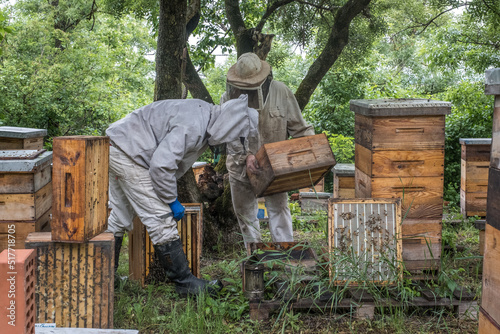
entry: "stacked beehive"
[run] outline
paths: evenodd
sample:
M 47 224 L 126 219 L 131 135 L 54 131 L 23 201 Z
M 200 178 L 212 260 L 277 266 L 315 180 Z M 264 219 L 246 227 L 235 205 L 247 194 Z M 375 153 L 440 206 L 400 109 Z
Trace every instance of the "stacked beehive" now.
M 486 212 L 488 177 L 489 163 L 490 165 L 491 138 L 460 138 L 461 150 L 461 173 L 460 202 L 461 212 L 464 217 L 477 216 L 485 217 Z
M 52 204 L 52 177 L 51 172 L 52 152 L 43 151 L 43 137 L 47 134 L 46 130 L 26 128 L 6 127 L 0 127 L 0 252 L 8 247 L 16 249 L 24 249 L 24 241 L 29 233 L 37 231 L 50 231 L 49 223 Z
M 35 298 L 38 306 L 36 318 L 38 323 L 54 323 L 59 327 L 112 328 L 113 324 L 114 270 L 114 236 L 110 233 L 103 233 L 107 225 L 109 142 L 109 137 L 73 136 L 71 137 L 55 137 L 53 143 L 54 154 L 53 173 L 53 218 L 51 222 L 51 233 L 31 233 L 26 240 L 26 248 L 37 249 L 36 265 L 37 277 Z
M 485 232 L 485 240 L 483 264 L 483 271 L 482 294 L 479 321 L 479 334 L 496 334 L 500 333 L 500 309 L 497 304 L 500 299 L 500 243 L 497 241 L 500 240 L 500 204 L 498 200 L 500 193 L 500 68 L 486 71 L 486 82 L 485 93 L 488 95 L 495 95 L 493 121 L 492 138 L 488 186 L 487 212 Z
M 354 164 L 342 164 L 338 163 L 332 170 L 333 174 L 333 198 L 355 198 L 355 168 Z
M 355 112 L 355 198 L 402 198 L 402 213 L 403 259 L 407 270 L 415 274 L 425 270 L 438 268 L 441 252 L 441 238 L 443 206 L 444 144 L 445 115 L 450 113 L 452 103 L 422 99 L 388 99 L 384 100 L 351 100 L 351 110 Z

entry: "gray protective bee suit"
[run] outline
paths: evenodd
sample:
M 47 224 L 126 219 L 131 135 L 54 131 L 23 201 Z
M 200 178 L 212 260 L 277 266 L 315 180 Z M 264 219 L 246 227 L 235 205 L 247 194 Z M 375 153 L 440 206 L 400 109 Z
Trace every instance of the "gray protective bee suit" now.
M 154 245 L 165 243 L 179 238 L 176 221 L 170 216 L 171 210 L 168 204 L 177 199 L 177 179 L 181 177 L 210 145 L 218 145 L 232 141 L 240 141 L 240 137 L 257 137 L 258 112 L 254 109 L 248 108 L 246 96 L 242 96 L 238 99 L 232 100 L 219 106 L 195 99 L 185 100 L 168 100 L 158 101 L 138 109 L 110 126 L 106 132 L 111 141 L 109 173 L 110 185 L 110 202 L 112 210 L 108 222 L 108 231 L 119 237 L 133 228 L 132 219 L 136 213 L 141 221 L 145 225 Z
M 227 157 L 226 164 L 229 174 L 233 205 L 245 243 L 261 241 L 260 225 L 257 217 L 258 203 L 247 176 L 245 160 L 249 154 L 255 154 L 261 145 L 279 141 L 287 140 L 290 136 L 295 138 L 315 134 L 312 126 L 306 123 L 302 116 L 299 106 L 292 92 L 284 83 L 273 80 L 270 85 L 268 96 L 262 110 L 259 111 L 259 140 L 249 140 L 249 146 L 245 149 L 236 141 L 227 144 Z M 269 228 L 273 242 L 290 242 L 294 240 L 291 214 L 288 205 L 288 197 L 286 192 L 264 197 L 269 219 Z M 221 102 L 226 101 L 228 97 L 226 92 L 221 98 Z

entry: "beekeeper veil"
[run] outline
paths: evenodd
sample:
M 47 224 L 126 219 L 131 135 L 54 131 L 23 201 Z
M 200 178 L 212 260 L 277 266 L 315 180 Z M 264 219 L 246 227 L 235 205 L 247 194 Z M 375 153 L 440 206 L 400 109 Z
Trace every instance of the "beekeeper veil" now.
M 236 140 L 244 140 L 248 138 L 258 138 L 258 112 L 254 109 L 248 107 L 248 99 L 246 95 L 241 95 L 236 99 L 230 100 L 219 106 L 216 105 L 212 107 L 211 117 L 208 125 L 207 132 L 209 136 L 208 141 L 209 145 L 214 146 L 235 141 Z
M 236 98 L 242 94 L 248 95 L 248 106 L 262 111 L 266 101 L 270 83 L 272 79 L 270 64 L 262 60 L 254 53 L 245 53 L 238 58 L 237 63 L 230 68 L 227 74 L 226 90 L 230 99 Z

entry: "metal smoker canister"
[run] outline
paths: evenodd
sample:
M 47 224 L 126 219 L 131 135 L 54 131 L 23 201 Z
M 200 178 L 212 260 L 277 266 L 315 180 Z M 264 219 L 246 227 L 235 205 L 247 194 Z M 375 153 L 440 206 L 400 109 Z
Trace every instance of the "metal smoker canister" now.
M 264 265 L 261 263 L 255 263 L 251 260 L 244 263 L 244 267 L 243 284 L 244 294 L 248 299 L 252 300 L 259 299 L 263 299 L 264 295 Z

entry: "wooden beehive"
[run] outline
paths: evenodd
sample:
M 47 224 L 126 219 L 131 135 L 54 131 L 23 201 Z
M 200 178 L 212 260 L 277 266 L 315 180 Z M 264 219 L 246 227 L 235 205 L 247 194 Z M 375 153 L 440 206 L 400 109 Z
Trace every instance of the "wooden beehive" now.
M 485 217 L 486 213 L 487 192 L 488 180 L 488 173 L 490 162 L 491 138 L 465 138 L 460 139 L 461 149 L 461 173 L 460 202 L 461 212 L 464 217 L 477 216 Z
M 253 256 L 253 260 L 259 263 L 266 263 L 274 269 L 281 268 L 286 270 L 290 270 L 293 268 L 302 268 L 304 271 L 309 273 L 316 272 L 318 263 L 318 259 L 316 254 L 312 248 L 307 243 L 289 242 L 272 242 L 268 243 L 262 242 L 257 243 L 248 243 L 247 248 L 247 256 Z
M 333 198 L 355 198 L 355 168 L 354 164 L 342 164 L 338 163 L 340 164 L 336 164 L 332 170 L 333 174 Z
M 18 127 L 0 126 L 0 150 L 39 150 L 43 149 L 43 139 L 47 134 L 47 130 L 43 129 L 38 129 Z
M 322 178 L 316 185 L 307 187 L 300 189 L 299 188 L 299 192 L 324 192 L 324 190 L 325 178 Z
M 54 242 L 49 232 L 37 232 L 29 234 L 26 240 L 26 248 L 37 250 L 36 263 L 36 282 L 35 297 L 37 308 L 36 323 L 55 323 L 57 327 L 90 328 L 113 328 L 114 278 L 114 238 L 112 233 L 102 233 L 85 243 L 66 243 Z
M 401 199 L 339 199 L 333 198 L 329 200 L 328 223 L 328 240 L 329 252 L 332 256 L 330 270 L 330 276 L 333 282 L 338 285 L 358 285 L 362 279 L 382 284 L 393 283 L 402 278 L 402 271 L 400 267 L 402 258 L 401 219 Z
M 203 218 L 202 205 L 198 203 L 181 203 L 185 208 L 185 214 L 183 218 L 177 222 L 177 226 L 180 238 L 183 244 L 183 248 L 189 263 L 190 268 L 194 276 L 201 277 L 200 266 L 200 261 L 202 249 L 202 226 Z M 150 270 L 149 269 L 154 259 L 154 247 L 144 225 L 137 216 L 134 220 L 134 228 L 129 234 L 129 274 L 131 279 L 140 280 L 143 287 Z
M 488 95 L 495 95 L 493 117 L 492 139 L 488 183 L 488 191 L 484 254 L 483 266 L 482 294 L 479 321 L 479 334 L 496 334 L 500 333 L 500 309 L 497 304 L 500 299 L 500 266 L 498 265 L 500 261 L 500 230 L 500 205 L 498 202 L 498 196 L 500 193 L 500 85 L 500 68 L 485 71 L 486 80 L 485 93 Z
M 266 144 L 261 147 L 256 155 L 259 165 L 262 170 L 257 174 L 248 174 L 251 185 L 256 196 L 260 197 L 316 185 L 331 169 L 336 164 L 334 156 L 325 133 L 312 136 L 308 136 L 289 140 Z
M 327 212 L 328 208 L 328 200 L 332 197 L 332 193 L 318 192 L 299 192 L 299 200 L 300 206 L 302 213 L 314 213 L 320 211 Z
M 50 231 L 50 216 L 52 204 L 52 193 L 51 172 L 52 152 L 28 150 L 12 150 L 8 151 L 0 151 L 0 251 L 7 248 L 9 239 L 16 241 L 10 245 L 17 249 L 24 249 L 24 240 L 30 232 Z
M 55 137 L 53 143 L 53 193 L 54 197 L 53 210 L 53 218 L 51 224 L 53 241 L 66 242 L 85 242 L 106 230 L 107 226 L 108 202 L 109 137 L 79 136 L 71 136 L 67 137 Z
M 404 219 L 402 224 L 403 246 L 403 258 L 406 270 L 413 274 L 421 273 L 425 270 L 438 268 L 441 254 L 441 238 L 443 206 L 444 170 L 445 116 L 451 112 L 451 103 L 424 99 L 383 99 L 379 100 L 351 100 L 351 110 L 355 112 L 355 198 L 402 198 L 402 212 Z

